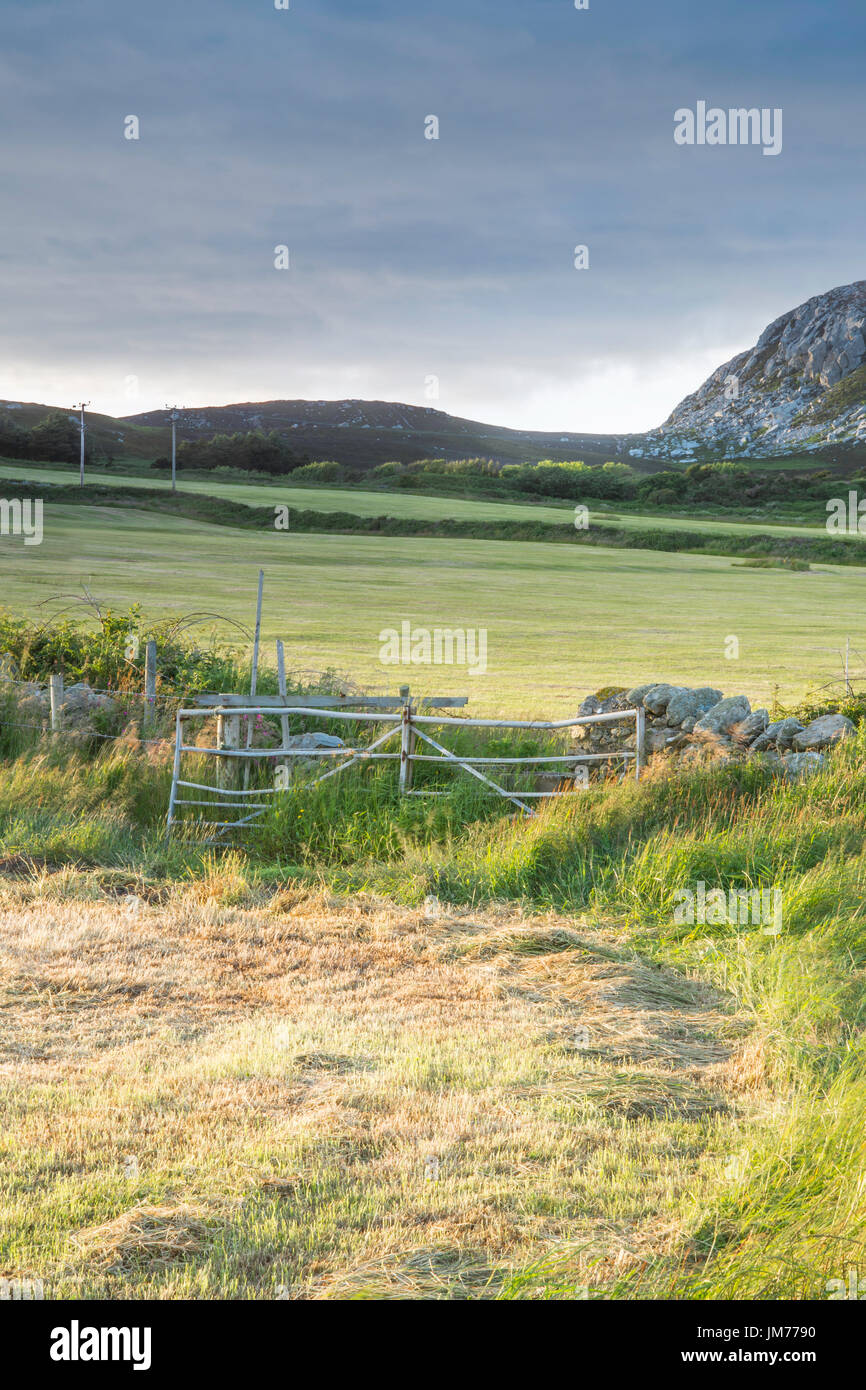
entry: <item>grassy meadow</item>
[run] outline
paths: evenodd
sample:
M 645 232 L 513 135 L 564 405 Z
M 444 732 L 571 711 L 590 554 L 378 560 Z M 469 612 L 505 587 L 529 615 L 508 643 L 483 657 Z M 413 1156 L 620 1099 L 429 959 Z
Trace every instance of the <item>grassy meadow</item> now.
M 136 703 L 120 737 L 48 732 L 11 687 L 0 696 L 0 1276 L 42 1281 L 47 1298 L 366 1300 L 818 1299 L 866 1263 L 866 836 L 866 726 L 834 751 L 818 776 L 791 782 L 760 761 L 678 767 L 659 755 L 641 778 L 599 783 L 523 817 L 458 773 L 440 798 L 399 798 L 392 764 L 357 767 L 315 790 L 297 784 L 247 833 L 225 846 L 204 845 L 190 825 L 166 839 L 173 707 L 192 668 L 183 668 L 145 742 Z M 469 694 L 471 713 L 550 716 L 572 713 L 588 690 L 661 678 L 790 704 L 837 674 L 846 633 L 862 651 L 862 570 L 855 567 L 751 568 L 724 556 L 499 541 L 252 532 L 143 510 L 47 504 L 42 546 L 5 537 L 0 552 L 3 605 L 39 625 L 87 589 L 102 605 L 118 671 L 130 605 L 149 623 L 175 613 L 207 614 L 191 640 L 239 641 L 214 615 L 252 624 L 258 566 L 265 567 L 264 654 L 282 636 L 291 668 L 308 687 L 335 671 L 367 689 Z M 488 670 L 381 665 L 379 631 L 411 624 L 488 630 Z M 682 889 L 773 889 L 781 896 L 781 932 L 736 921 L 688 925 L 675 914 Z M 498 756 L 546 751 L 521 736 L 463 731 L 444 741 Z M 246 645 L 216 671 L 242 688 Z M 28 641 L 43 665 L 58 660 L 34 625 Z
M 839 679 L 846 634 L 864 651 L 861 569 L 820 564 L 805 572 L 750 568 L 731 557 L 523 542 L 247 532 L 142 511 L 49 505 L 40 547 L 7 540 L 0 549 L 0 580 L 5 607 L 32 616 L 50 614 L 55 596 L 80 594 L 84 585 L 106 606 L 124 609 L 137 602 L 152 617 L 198 611 L 252 624 L 259 565 L 266 573 L 263 630 L 266 661 L 273 663 L 274 639 L 284 639 L 289 663 L 297 670 L 335 669 L 365 686 L 393 691 L 408 678 L 420 693 L 467 694 L 474 711 L 543 717 L 571 713 L 588 691 L 613 683 L 627 685 L 658 679 L 746 693 L 757 703 L 798 700 L 809 686 Z M 379 632 L 399 628 L 405 619 L 415 627 L 487 629 L 487 672 L 472 676 L 463 667 L 383 666 Z M 727 657 L 732 635 L 740 642 L 737 659 Z

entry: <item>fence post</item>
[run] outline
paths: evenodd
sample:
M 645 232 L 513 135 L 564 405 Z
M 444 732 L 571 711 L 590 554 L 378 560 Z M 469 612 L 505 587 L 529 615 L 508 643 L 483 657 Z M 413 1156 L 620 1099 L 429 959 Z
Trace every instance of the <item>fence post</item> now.
M 50 727 L 53 733 L 59 731 L 61 724 L 61 714 L 64 696 L 64 682 L 62 673 L 51 674 L 49 683 L 50 699 Z
M 157 644 L 155 640 L 147 640 L 145 654 L 145 723 L 149 725 L 153 722 L 155 711 L 157 660 Z
M 636 712 L 635 764 L 635 778 L 639 781 L 645 761 L 646 721 L 645 708 L 638 706 Z
M 239 749 L 241 744 L 241 716 L 219 714 L 217 722 L 217 746 L 228 750 Z M 220 789 L 229 789 L 235 786 L 237 769 L 235 764 L 240 761 L 232 758 L 221 758 L 218 761 L 219 783 Z
M 412 754 L 414 750 L 415 734 L 412 724 L 412 708 L 408 700 L 408 686 L 400 690 L 402 696 L 406 690 L 406 697 L 403 704 L 401 730 L 401 754 L 399 778 L 400 793 L 405 794 L 410 790 L 412 783 Z

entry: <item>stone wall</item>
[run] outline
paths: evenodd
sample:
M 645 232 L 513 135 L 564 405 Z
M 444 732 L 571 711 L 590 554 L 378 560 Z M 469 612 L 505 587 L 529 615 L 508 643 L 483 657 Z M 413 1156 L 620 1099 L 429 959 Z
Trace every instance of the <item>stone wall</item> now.
M 742 760 L 759 756 L 787 776 L 796 777 L 821 768 L 826 762 L 826 750 L 854 733 L 854 723 L 842 714 L 825 714 L 805 725 L 794 717 L 771 721 L 767 709 L 752 710 L 749 699 L 742 695 L 725 696 L 721 690 L 711 687 L 690 688 L 657 681 L 629 689 L 619 688 L 601 691 L 584 699 L 578 714 L 590 715 L 642 707 L 646 714 L 645 756 L 665 754 L 685 764 Z M 618 749 L 635 750 L 634 720 L 578 727 L 575 747 L 588 753 Z

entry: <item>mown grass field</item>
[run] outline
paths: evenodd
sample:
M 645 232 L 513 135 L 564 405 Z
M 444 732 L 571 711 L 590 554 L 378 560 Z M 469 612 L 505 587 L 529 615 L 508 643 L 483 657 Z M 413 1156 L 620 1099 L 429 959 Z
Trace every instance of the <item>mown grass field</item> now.
M 178 491 L 224 498 L 247 505 L 262 506 L 284 505 L 294 509 L 422 519 L 509 520 L 560 524 L 573 522 L 575 508 L 564 503 L 550 505 L 444 497 L 373 489 L 293 486 L 287 481 L 269 483 L 228 481 L 213 477 L 190 481 L 180 477 Z M 775 521 L 771 518 L 757 522 L 715 520 L 707 515 L 676 517 L 657 512 L 642 514 L 610 504 L 591 508 L 590 521 L 613 521 L 624 529 L 690 531 L 700 530 L 710 535 L 755 535 L 771 530 L 773 534 L 812 537 L 826 535 L 824 526 Z M 31 478 L 65 486 L 77 480 L 77 471 L 30 464 L 0 463 L 0 479 Z M 85 485 L 116 484 L 150 490 L 165 490 L 169 484 L 166 475 L 145 477 L 124 473 L 88 470 Z M 582 501 L 576 491 L 574 505 Z M 840 482 L 840 496 L 846 493 Z
M 203 610 L 252 624 L 258 566 L 266 571 L 263 631 L 266 659 L 273 663 L 273 640 L 282 637 L 293 669 L 336 669 L 362 684 L 392 690 L 407 680 L 421 693 L 468 693 L 474 710 L 540 716 L 573 712 L 586 692 L 611 683 L 634 684 L 656 678 L 744 693 L 765 704 L 778 686 L 783 701 L 798 699 L 809 684 L 839 678 L 846 633 L 865 652 L 861 569 L 820 565 L 805 573 L 747 568 L 727 557 L 511 542 L 276 533 L 258 534 L 141 512 L 47 505 L 43 545 L 30 547 L 10 536 L 0 547 L 0 578 L 5 606 L 34 616 L 55 595 L 79 593 L 84 583 L 103 604 L 123 608 L 138 602 L 148 616 Z M 379 633 L 405 620 L 417 627 L 487 629 L 488 670 L 472 677 L 461 667 L 382 666 Z M 739 639 L 739 658 L 727 659 L 728 637 Z

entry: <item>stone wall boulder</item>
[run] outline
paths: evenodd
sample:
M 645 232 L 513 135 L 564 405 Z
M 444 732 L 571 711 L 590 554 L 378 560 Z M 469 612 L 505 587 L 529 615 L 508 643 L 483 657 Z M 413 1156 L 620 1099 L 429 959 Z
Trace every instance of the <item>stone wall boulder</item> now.
M 619 711 L 631 708 L 628 699 L 628 692 L 622 687 L 614 687 L 589 696 L 585 699 L 579 707 L 578 713 L 582 716 L 588 716 Z
M 690 720 L 692 730 L 698 720 L 723 698 L 723 691 L 708 687 L 703 687 L 694 690 L 683 688 L 676 691 L 667 704 L 665 712 L 668 725 L 674 727 L 684 727 Z
M 660 684 L 659 682 L 652 682 L 631 688 L 627 692 L 627 699 L 630 707 L 634 708 L 643 705 L 644 698 L 646 694 Z
M 792 746 L 794 737 L 798 732 L 802 731 L 804 727 L 798 719 L 791 717 L 770 723 L 762 734 L 752 744 L 753 751 L 760 752 L 774 745 L 781 751 L 789 750 Z
M 49 708 L 49 697 L 48 690 L 41 687 L 36 683 L 30 682 L 17 686 L 17 696 L 18 712 L 27 722 L 34 721 L 41 721 L 48 716 Z
M 671 699 L 680 694 L 686 693 L 685 687 L 676 686 L 666 683 L 659 683 L 648 690 L 643 697 L 643 706 L 650 713 L 658 716 L 664 714 Z
M 752 745 L 765 731 L 770 723 L 767 709 L 760 709 L 751 713 L 739 723 L 733 726 L 731 733 L 736 742 L 744 746 Z
M 788 780 L 795 781 L 820 772 L 826 765 L 826 759 L 823 754 L 815 751 L 801 751 L 787 754 L 781 760 L 781 765 L 785 776 Z
M 856 731 L 852 721 L 839 713 L 824 715 L 813 720 L 806 728 L 799 731 L 793 736 L 793 748 L 798 752 L 805 752 L 829 747 L 843 739 L 851 736 Z
M 726 736 L 732 728 L 746 719 L 751 712 L 750 702 L 746 696 L 732 696 L 720 700 L 710 708 L 694 726 L 694 733 L 699 736 Z
M 116 701 L 109 695 L 94 690 L 85 682 L 79 682 L 65 688 L 61 710 L 61 720 L 63 729 L 69 732 L 86 733 L 92 726 L 93 717 L 97 712 L 112 713 L 117 709 Z

